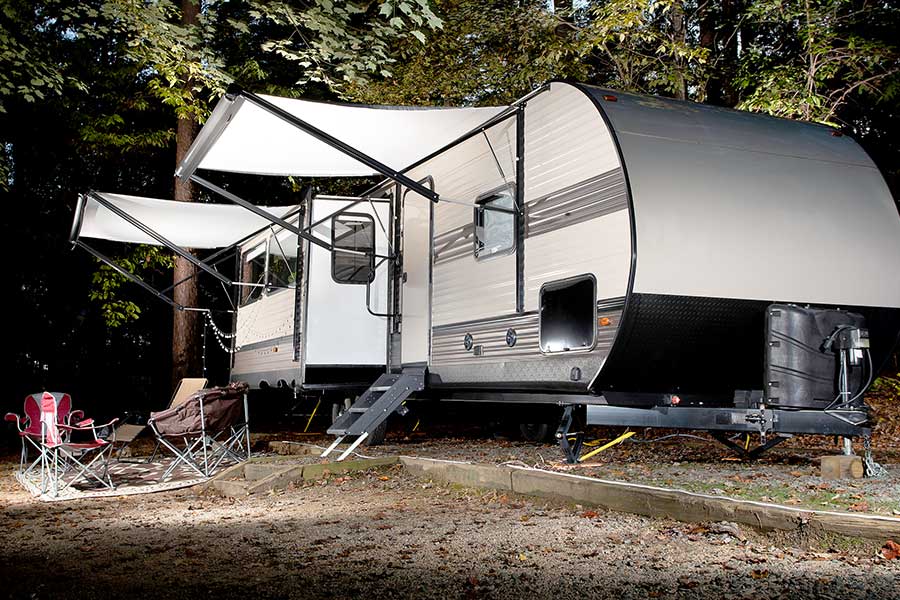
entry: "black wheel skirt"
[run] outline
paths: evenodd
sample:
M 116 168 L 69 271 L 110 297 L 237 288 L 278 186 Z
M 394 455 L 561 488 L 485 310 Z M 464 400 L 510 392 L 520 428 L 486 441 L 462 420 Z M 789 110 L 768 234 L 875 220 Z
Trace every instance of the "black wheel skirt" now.
M 609 391 L 643 393 L 685 393 L 715 396 L 725 399 L 731 399 L 735 389 L 764 390 L 765 309 L 774 302 L 791 303 L 790 299 L 767 301 L 634 293 L 629 298 L 617 338 L 609 356 L 591 390 L 597 394 Z M 823 304 L 814 306 L 849 310 L 865 315 L 870 334 L 872 356 L 876 371 L 880 369 L 896 344 L 900 327 L 900 309 L 850 306 L 834 306 Z

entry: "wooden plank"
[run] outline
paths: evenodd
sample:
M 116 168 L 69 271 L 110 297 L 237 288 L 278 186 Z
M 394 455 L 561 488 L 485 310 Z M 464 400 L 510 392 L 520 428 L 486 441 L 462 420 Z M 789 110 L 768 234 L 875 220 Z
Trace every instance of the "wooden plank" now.
M 881 541 L 900 538 L 900 518 L 865 514 L 810 510 L 768 503 L 735 499 L 631 483 L 602 480 L 571 474 L 506 466 L 510 473 L 511 491 L 524 495 L 550 498 L 587 505 L 598 506 L 617 511 L 690 522 L 731 521 L 748 525 L 764 530 L 805 530 L 817 533 L 832 533 Z M 502 478 L 485 477 L 486 469 L 500 469 L 493 466 L 418 458 L 404 458 L 400 460 L 412 475 L 458 484 L 496 489 L 501 486 Z M 481 480 L 487 485 L 478 485 Z

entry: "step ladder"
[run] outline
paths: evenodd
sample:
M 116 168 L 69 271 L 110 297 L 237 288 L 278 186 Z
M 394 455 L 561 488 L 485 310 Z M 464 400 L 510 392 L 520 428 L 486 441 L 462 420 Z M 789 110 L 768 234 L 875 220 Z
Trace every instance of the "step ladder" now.
M 320 456 L 327 457 L 341 443 L 347 438 L 355 438 L 349 447 L 336 459 L 341 462 L 348 456 L 412 394 L 425 388 L 425 369 L 407 369 L 400 373 L 382 374 L 356 401 L 326 432 L 338 437 Z

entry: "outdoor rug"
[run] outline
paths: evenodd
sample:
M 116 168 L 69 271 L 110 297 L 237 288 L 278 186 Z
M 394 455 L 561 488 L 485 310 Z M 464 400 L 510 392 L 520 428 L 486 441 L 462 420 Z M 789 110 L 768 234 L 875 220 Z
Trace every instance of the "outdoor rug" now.
M 42 494 L 40 488 L 40 472 L 33 472 L 25 476 L 16 472 L 16 479 L 33 495 L 44 501 L 57 501 L 141 494 L 184 488 L 205 482 L 208 478 L 198 476 L 197 472 L 182 464 L 177 466 L 165 482 L 160 479 L 173 460 L 166 458 L 150 463 L 124 462 L 111 462 L 109 468 L 110 477 L 116 487 L 112 490 L 107 489 L 98 483 L 82 479 L 60 491 L 55 497 L 48 493 Z M 220 471 L 233 463 L 224 462 L 219 467 Z

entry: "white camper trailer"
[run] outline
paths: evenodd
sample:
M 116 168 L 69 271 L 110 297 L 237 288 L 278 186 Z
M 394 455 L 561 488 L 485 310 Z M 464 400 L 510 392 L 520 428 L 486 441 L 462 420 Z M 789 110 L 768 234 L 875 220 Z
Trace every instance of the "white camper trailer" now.
M 896 343 L 900 324 L 900 215 L 883 179 L 868 155 L 850 138 L 829 127 L 555 81 L 509 106 L 448 116 L 443 124 L 419 118 L 431 111 L 328 105 L 260 96 L 237 90 L 222 99 L 177 174 L 218 192 L 197 170 L 284 176 L 384 176 L 386 180 L 365 195 L 388 200 L 387 252 L 370 265 L 385 274 L 366 290 L 383 295 L 387 308 L 377 312 L 385 327 L 383 374 L 330 431 L 359 444 L 410 396 L 521 403 L 547 402 L 567 407 L 557 438 L 567 447 L 573 407 L 585 406 L 588 423 L 698 428 L 724 432 L 759 432 L 763 449 L 795 432 L 865 435 L 870 421 L 859 398 Z M 300 243 L 333 262 L 340 252 L 323 248 L 307 235 Z M 249 209 L 249 202 L 224 195 Z

